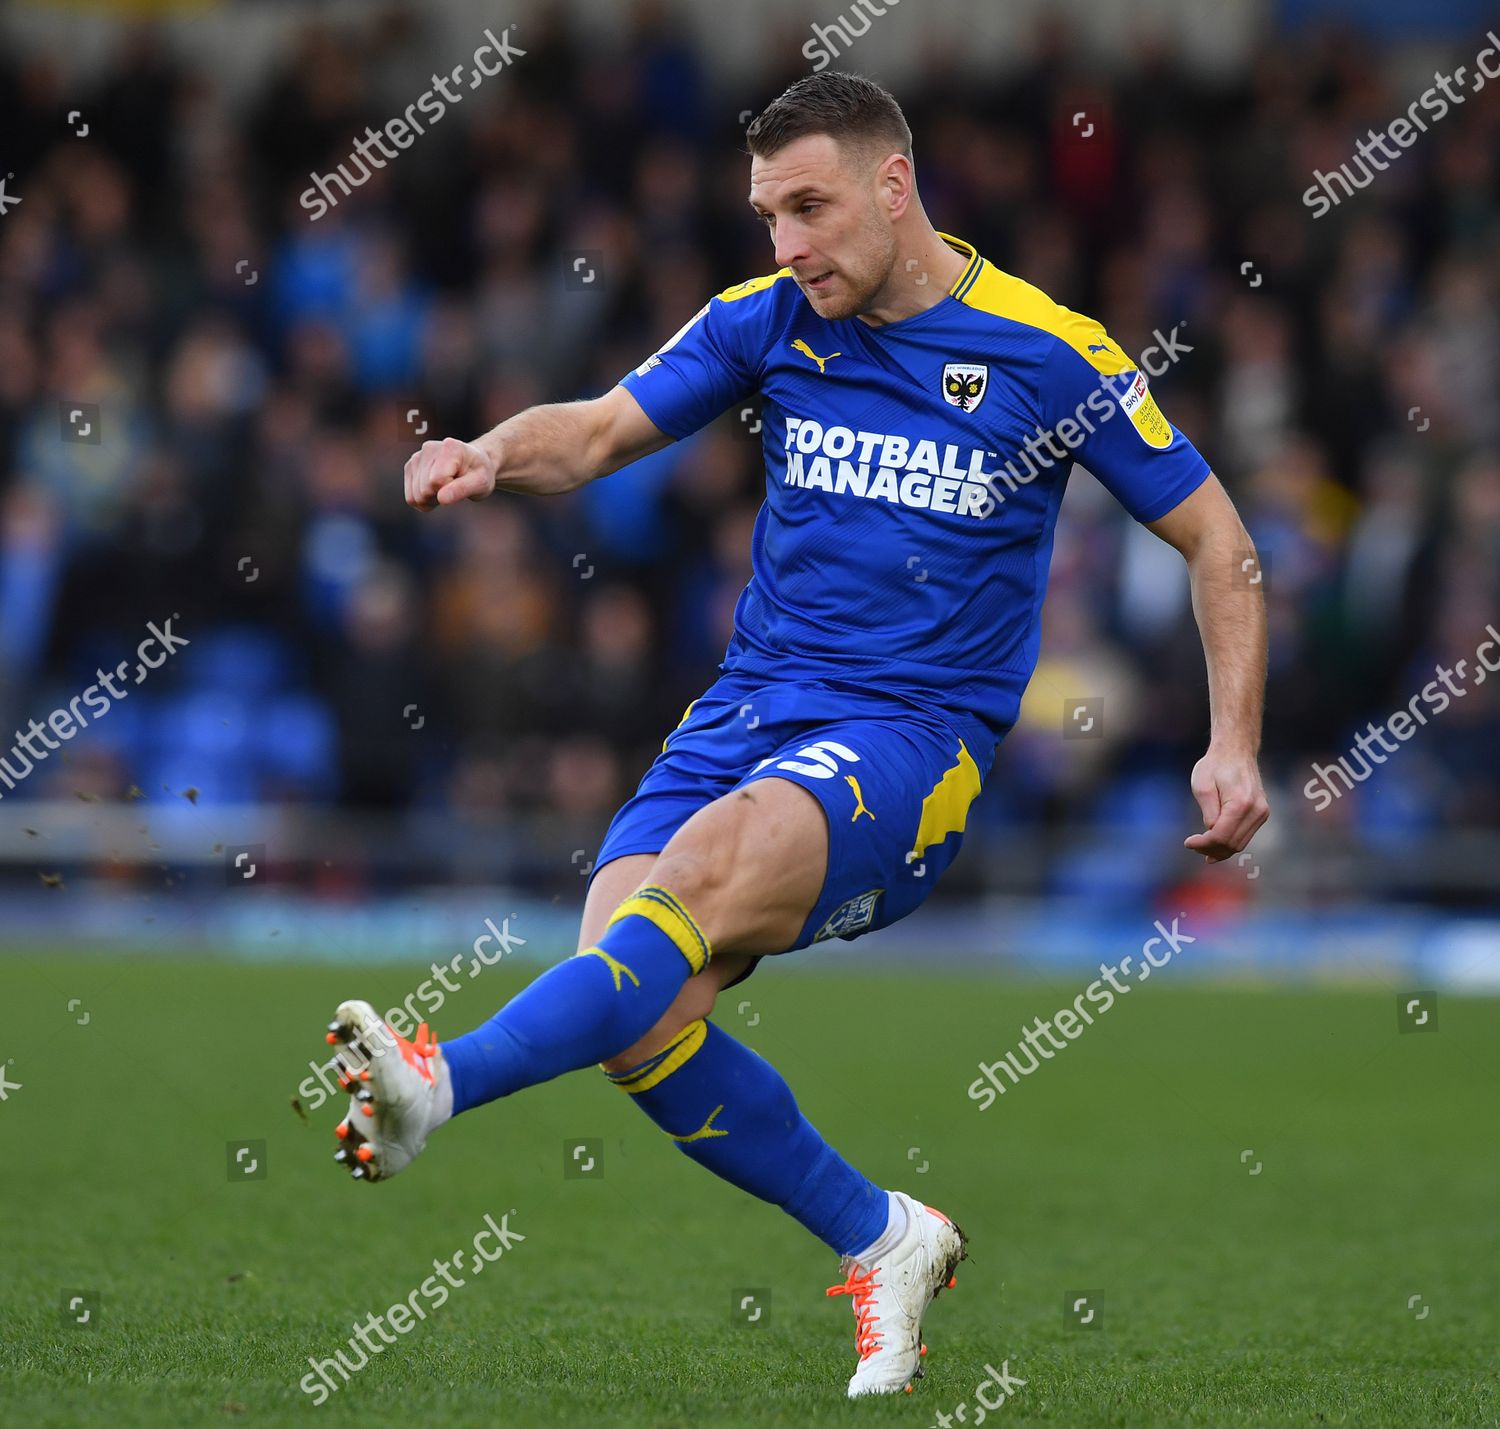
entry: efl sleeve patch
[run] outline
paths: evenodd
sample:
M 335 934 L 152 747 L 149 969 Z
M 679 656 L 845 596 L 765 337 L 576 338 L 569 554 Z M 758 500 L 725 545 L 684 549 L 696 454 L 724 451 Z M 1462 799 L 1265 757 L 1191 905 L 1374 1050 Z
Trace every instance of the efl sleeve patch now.
M 1148 446 L 1158 449 L 1168 448 L 1173 438 L 1173 431 L 1150 393 L 1146 374 L 1137 372 L 1127 391 L 1119 399 L 1121 407 Z
M 1209 474 L 1209 464 L 1185 437 L 1173 427 L 1153 398 L 1146 373 L 1140 370 L 1104 371 L 1066 343 L 1058 340 L 1042 366 L 1040 398 L 1047 428 L 1080 464 L 1093 474 L 1139 522 L 1151 522 L 1166 514 L 1196 489 Z
M 759 373 L 744 358 L 743 330 L 757 315 L 745 311 L 751 304 L 736 304 L 731 308 L 722 297 L 711 300 L 653 355 L 621 380 L 654 424 L 666 434 L 681 439 L 702 428 L 731 405 L 753 393 L 759 386 Z

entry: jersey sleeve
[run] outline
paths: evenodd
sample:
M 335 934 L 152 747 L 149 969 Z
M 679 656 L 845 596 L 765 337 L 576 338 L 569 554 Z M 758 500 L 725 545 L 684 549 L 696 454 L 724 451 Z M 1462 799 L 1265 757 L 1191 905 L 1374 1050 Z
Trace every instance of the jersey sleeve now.
M 658 351 L 621 380 L 651 420 L 661 431 L 680 440 L 701 428 L 734 403 L 759 389 L 759 358 L 752 362 L 746 355 L 756 314 L 746 305 L 728 301 L 721 295 L 712 299 Z
M 1069 342 L 1058 338 L 1043 365 L 1040 396 L 1047 429 L 1078 463 L 1095 476 L 1138 522 L 1147 523 L 1164 516 L 1201 485 L 1211 471 L 1208 462 L 1164 416 L 1150 392 L 1147 375 L 1127 359 L 1096 323 L 1083 352 Z

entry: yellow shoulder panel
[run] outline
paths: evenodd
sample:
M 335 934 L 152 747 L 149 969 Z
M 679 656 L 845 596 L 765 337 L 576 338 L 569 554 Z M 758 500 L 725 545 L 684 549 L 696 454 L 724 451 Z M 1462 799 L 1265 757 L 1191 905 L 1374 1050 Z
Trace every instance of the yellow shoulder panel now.
M 1137 370 L 1138 363 L 1118 348 L 1098 321 L 1063 307 L 1037 288 L 986 263 L 984 268 L 961 298 L 966 304 L 1007 319 L 1048 332 L 1065 342 L 1102 374 L 1108 375 Z
M 716 296 L 726 302 L 734 301 L 765 289 L 780 279 L 791 275 L 791 269 L 782 269 L 775 273 L 751 279 L 732 286 Z

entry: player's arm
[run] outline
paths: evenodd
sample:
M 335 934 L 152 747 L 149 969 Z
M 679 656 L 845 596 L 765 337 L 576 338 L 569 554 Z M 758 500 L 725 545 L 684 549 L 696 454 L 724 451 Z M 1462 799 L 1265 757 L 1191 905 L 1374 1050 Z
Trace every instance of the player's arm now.
M 1202 812 L 1205 832 L 1187 837 L 1184 846 L 1217 863 L 1243 850 L 1270 813 L 1258 767 L 1267 658 L 1267 631 L 1264 601 L 1253 544 L 1225 490 L 1212 473 L 1192 493 L 1159 519 L 1147 523 L 1149 529 L 1184 555 L 1190 574 L 1193 605 L 1205 652 L 1211 707 L 1211 730 L 1209 750 L 1194 768 L 1190 784 Z
M 471 443 L 454 438 L 426 442 L 405 464 L 406 503 L 423 511 L 484 498 L 499 490 L 545 494 L 568 492 L 664 447 L 675 438 L 661 431 L 646 415 L 636 398 L 623 386 L 617 386 L 597 399 L 532 407 L 503 422 Z

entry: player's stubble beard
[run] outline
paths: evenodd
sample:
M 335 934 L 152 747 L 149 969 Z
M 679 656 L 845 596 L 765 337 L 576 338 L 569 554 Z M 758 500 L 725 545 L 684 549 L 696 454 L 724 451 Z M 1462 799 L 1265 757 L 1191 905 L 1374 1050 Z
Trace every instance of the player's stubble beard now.
M 832 321 L 850 318 L 875 308 L 893 278 L 899 247 L 894 233 L 872 202 L 867 221 L 861 228 L 853 247 L 853 256 L 847 261 L 839 261 L 835 271 L 845 281 L 841 291 L 822 297 L 805 293 L 820 317 Z

